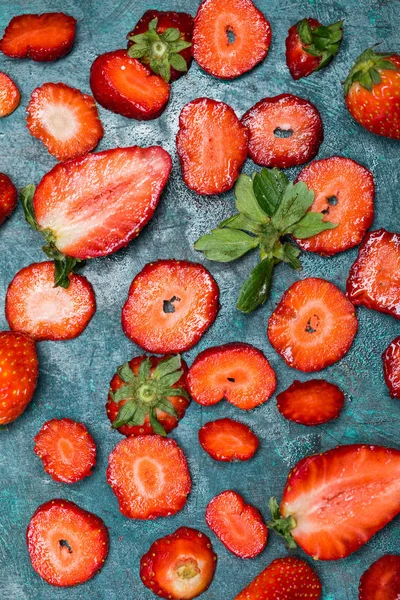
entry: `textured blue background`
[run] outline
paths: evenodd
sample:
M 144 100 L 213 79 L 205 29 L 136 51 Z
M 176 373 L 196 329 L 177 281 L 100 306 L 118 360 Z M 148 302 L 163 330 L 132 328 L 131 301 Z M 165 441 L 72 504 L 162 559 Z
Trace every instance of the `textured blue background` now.
M 104 407 L 109 381 L 116 367 L 140 351 L 121 333 L 120 312 L 133 276 L 151 259 L 172 257 L 203 261 L 192 249 L 196 239 L 234 211 L 233 193 L 202 199 L 187 189 L 181 179 L 174 146 L 179 112 L 185 103 L 204 94 L 230 103 L 239 116 L 261 98 L 289 91 L 314 101 L 322 115 L 326 135 L 318 157 L 340 154 L 357 160 L 373 171 L 377 185 L 375 226 L 400 231 L 398 200 L 400 161 L 399 143 L 373 136 L 354 123 L 344 107 L 341 84 L 354 58 L 367 46 L 383 40 L 382 50 L 400 50 L 400 2 L 396 0 L 258 0 L 257 4 L 269 18 L 273 33 L 272 47 L 266 60 L 257 69 L 230 83 L 214 79 L 193 65 L 188 75 L 174 84 L 169 107 L 160 119 L 142 124 L 99 108 L 106 133 L 98 149 L 120 146 L 160 144 L 173 155 L 174 171 L 155 217 L 139 238 L 126 249 L 106 259 L 91 261 L 84 271 L 96 290 L 98 310 L 84 334 L 74 341 L 39 344 L 41 379 L 33 402 L 20 419 L 0 434 L 0 594 L 3 600 L 56 600 L 95 599 L 150 600 L 154 596 L 139 582 L 138 561 L 153 540 L 187 524 L 209 533 L 219 558 L 215 580 L 203 600 L 232 599 L 264 566 L 287 553 L 281 540 L 271 534 L 266 550 L 256 559 L 243 561 L 230 554 L 207 528 L 203 515 L 209 499 L 227 488 L 236 489 L 268 516 L 267 503 L 270 495 L 280 496 L 290 467 L 302 456 L 341 444 L 366 442 L 396 446 L 399 442 L 399 404 L 389 398 L 382 376 L 381 353 L 400 330 L 394 318 L 359 308 L 359 332 L 351 350 L 343 360 L 318 375 L 338 384 L 346 393 L 346 405 L 338 421 L 311 429 L 285 421 L 277 412 L 275 398 L 252 412 L 242 412 L 225 402 L 206 410 L 194 404 L 173 435 L 188 455 L 194 486 L 185 509 L 174 517 L 153 522 L 136 522 L 120 516 L 116 499 L 104 478 L 108 455 L 121 436 L 110 430 Z M 0 32 L 14 14 L 63 10 L 79 20 L 76 43 L 71 55 L 50 64 L 0 57 L 0 69 L 12 75 L 22 92 L 22 103 L 13 115 L 0 121 L 0 171 L 8 173 L 19 187 L 38 180 L 56 163 L 39 141 L 31 137 L 25 125 L 25 108 L 32 90 L 46 81 L 62 81 L 89 93 L 89 68 L 97 54 L 125 46 L 125 36 L 147 8 L 184 10 L 195 14 L 198 2 L 187 0 L 45 0 L 0 0 Z M 25 544 L 25 529 L 36 506 L 53 497 L 65 497 L 100 515 L 110 529 L 111 543 L 108 560 L 100 574 L 82 587 L 60 590 L 47 585 L 32 571 Z M 189 364 L 200 350 L 215 344 L 242 339 L 263 349 L 278 374 L 278 392 L 286 388 L 295 379 L 313 378 L 289 369 L 269 345 L 265 332 L 268 317 L 285 289 L 300 276 L 285 266 L 277 268 L 271 297 L 266 306 L 251 316 L 238 314 L 234 303 L 241 283 L 255 261 L 254 255 L 229 265 L 204 262 L 220 284 L 222 309 L 217 320 L 195 349 L 185 356 Z M 33 450 L 33 437 L 45 421 L 53 417 L 69 417 L 86 423 L 98 444 L 98 463 L 93 476 L 71 486 L 56 483 L 47 476 Z M 345 39 L 339 55 L 327 69 L 295 84 L 284 66 L 284 41 L 289 26 L 307 15 L 326 23 L 345 18 Z M 345 561 L 314 564 L 323 582 L 324 600 L 356 600 L 359 577 L 368 565 L 386 552 L 399 551 L 399 518 L 375 536 L 370 543 Z M 236 417 L 252 426 L 262 442 L 260 450 L 252 462 L 240 464 L 217 464 L 200 449 L 196 432 L 203 423 L 224 416 Z M 42 258 L 40 237 L 27 226 L 20 207 L 0 231 L 0 302 L 3 306 L 7 286 L 18 269 Z M 327 260 L 313 255 L 304 256 L 302 278 L 312 275 L 326 277 L 344 290 L 345 278 L 357 252 L 353 250 Z M 0 314 L 0 328 L 7 328 L 6 319 Z M 249 160 L 245 168 L 249 173 L 254 167 Z M 299 168 L 288 172 L 293 177 Z

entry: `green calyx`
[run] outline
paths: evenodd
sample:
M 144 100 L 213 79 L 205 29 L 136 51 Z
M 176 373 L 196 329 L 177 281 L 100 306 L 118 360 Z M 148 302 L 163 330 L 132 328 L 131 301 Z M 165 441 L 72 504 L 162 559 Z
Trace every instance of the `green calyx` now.
M 40 232 L 44 236 L 46 243 L 43 250 L 48 257 L 54 261 L 55 268 L 54 287 L 60 286 L 66 289 L 70 286 L 69 274 L 76 272 L 86 265 L 84 260 L 68 256 L 59 251 L 56 245 L 56 241 L 53 232 L 48 229 L 44 229 L 40 227 L 36 220 L 33 205 L 33 199 L 36 187 L 32 184 L 30 184 L 20 190 L 21 202 L 24 210 L 25 218 L 29 225 L 36 231 Z
M 128 50 L 128 55 L 133 58 L 139 59 L 142 63 L 148 65 L 153 72 L 160 76 L 168 83 L 171 78 L 171 67 L 178 71 L 187 72 L 187 63 L 180 53 L 185 49 L 190 47 L 191 43 L 184 40 L 180 31 L 176 28 L 168 28 L 162 33 L 157 32 L 158 19 L 156 18 L 149 23 L 149 27 L 147 32 L 129 37 L 134 43 Z
M 395 64 L 389 60 L 393 53 L 376 53 L 373 46 L 363 52 L 357 59 L 349 73 L 344 83 L 344 95 L 347 96 L 353 84 L 358 83 L 364 88 L 371 92 L 374 85 L 381 82 L 380 70 L 399 70 Z
M 124 384 L 114 392 L 110 392 L 111 400 L 118 403 L 125 399 L 126 401 L 119 410 L 116 418 L 112 424 L 112 428 L 118 428 L 124 425 L 135 426 L 143 425 L 147 415 L 154 432 L 165 437 L 166 431 L 157 418 L 157 409 L 176 418 L 178 414 L 169 399 L 172 396 L 188 397 L 186 390 L 182 388 L 173 387 L 179 380 L 183 373 L 181 366 L 181 359 L 179 354 L 162 360 L 153 371 L 151 360 L 146 357 L 141 363 L 136 376 L 127 362 L 116 370 Z
M 321 25 L 315 28 L 311 28 L 307 18 L 297 22 L 297 29 L 304 51 L 309 55 L 322 58 L 316 70 L 319 70 L 326 66 L 339 51 L 343 35 L 343 21 L 339 21 L 335 23 L 325 26 Z
M 236 206 L 238 213 L 220 223 L 218 228 L 203 236 L 195 243 L 195 249 L 203 252 L 209 260 L 220 262 L 230 262 L 239 258 L 254 249 L 258 248 L 261 261 L 252 271 L 240 290 L 237 308 L 245 313 L 250 313 L 268 299 L 274 268 L 280 262 L 288 263 L 293 269 L 301 270 L 301 264 L 299 259 L 300 251 L 294 244 L 291 236 L 300 239 L 306 239 L 326 230 L 336 228 L 336 224 L 324 220 L 324 214 L 309 211 L 314 199 L 314 192 L 308 188 L 304 182 L 293 183 L 289 181 L 285 174 L 277 169 L 264 169 L 259 172 L 253 173 L 252 177 L 241 174 L 235 186 Z
M 279 535 L 284 538 L 288 549 L 293 549 L 297 547 L 296 543 L 291 533 L 291 532 L 296 526 L 296 521 L 292 516 L 285 518 L 281 516 L 280 509 L 278 504 L 276 498 L 272 497 L 269 502 L 269 507 L 271 514 L 271 520 L 267 521 L 268 528 L 272 529 Z

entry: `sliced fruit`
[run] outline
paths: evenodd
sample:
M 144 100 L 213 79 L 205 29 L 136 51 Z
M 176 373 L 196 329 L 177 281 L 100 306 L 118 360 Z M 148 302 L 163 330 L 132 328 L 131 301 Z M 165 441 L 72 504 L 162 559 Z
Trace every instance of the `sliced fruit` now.
M 279 412 L 287 419 L 308 426 L 323 424 L 338 417 L 344 405 L 344 394 L 337 386 L 324 380 L 318 380 L 315 379 L 304 382 L 295 380 L 288 389 L 277 395 L 277 405 Z
M 253 558 L 262 552 L 267 544 L 268 534 L 268 530 L 260 513 L 257 509 L 250 505 L 245 503 L 244 499 L 237 493 L 228 489 L 212 499 L 208 505 L 206 511 L 206 523 L 230 552 L 241 558 Z
M 55 481 L 66 483 L 74 483 L 92 474 L 92 470 L 96 463 L 96 445 L 85 425 L 66 418 L 61 419 L 53 419 L 45 423 L 34 438 L 35 443 L 34 451 L 42 461 L 44 469 Z
M 265 58 L 268 52 L 271 41 L 271 27 L 264 15 L 258 10 L 251 0 L 204 0 L 200 5 L 194 22 L 193 39 L 193 56 L 200 67 L 213 76 L 224 79 L 233 79 L 250 70 Z
M 98 56 L 92 65 L 90 75 L 90 86 L 97 102 L 106 109 L 129 118 L 139 120 L 150 120 L 159 117 L 165 109 L 170 96 L 170 85 L 159 76 L 154 74 L 150 69 L 135 58 L 131 58 L 125 50 L 116 50 Z
M 302 164 L 311 160 L 316 155 L 323 140 L 323 126 L 319 111 L 311 102 L 291 94 L 282 94 L 277 96 L 263 99 L 246 112 L 242 118 L 242 123 L 249 131 L 249 155 L 256 164 L 267 167 L 287 168 Z
M 274 372 L 263 352 L 248 344 L 235 342 L 206 349 L 197 356 L 188 373 L 187 382 L 190 395 L 197 403 L 207 406 L 215 404 L 224 399 L 240 409 L 249 410 L 267 401 L 275 391 L 276 385 L 276 377 Z
M 324 231 L 312 237 L 302 240 L 296 239 L 297 244 L 304 250 L 315 252 L 328 256 L 344 251 L 360 244 L 367 230 L 371 226 L 374 216 L 374 198 L 375 188 L 373 176 L 370 171 L 351 159 L 337 156 L 315 161 L 303 169 L 298 176 L 297 181 L 303 181 L 315 194 L 314 201 L 309 210 L 324 215 L 323 220 L 339 224 L 336 228 Z
M 6 297 L 6 315 L 10 328 L 30 335 L 37 340 L 65 340 L 75 338 L 82 333 L 90 321 L 96 310 L 95 296 L 92 286 L 85 277 L 74 274 L 69 274 L 70 286 L 66 289 L 54 286 L 55 268 L 52 262 L 47 261 L 42 263 L 34 263 L 20 270 L 9 284 Z
M 240 173 L 241 168 L 247 156 L 248 145 L 247 138 L 247 132 L 231 107 L 224 103 L 207 98 L 198 98 L 184 106 L 180 114 L 179 123 L 179 129 L 176 140 L 178 154 L 180 160 L 183 178 L 188 187 L 201 195 L 209 195 L 222 193 L 232 188 Z
M 30 58 L 36 61 L 51 61 L 59 58 L 70 52 L 74 43 L 76 26 L 76 21 L 73 17 L 60 12 L 55 13 L 25 14 L 13 17 L 7 26 L 0 42 L 0 50 L 9 57 L 16 58 Z
M 191 479 L 185 455 L 176 442 L 158 435 L 140 435 L 136 437 L 130 436 L 119 442 L 110 455 L 107 472 L 107 480 L 118 500 L 121 513 L 129 518 L 147 520 L 159 517 L 166 517 L 176 513 L 184 507 L 188 495 L 191 489 Z
M 326 280 L 317 278 L 306 278 L 291 285 L 284 295 L 269 319 L 267 332 L 270 343 L 282 357 L 288 365 L 299 370 L 307 372 L 317 371 L 326 367 L 341 359 L 349 350 L 357 331 L 358 322 L 354 306 L 336 286 Z
M 215 421 L 206 423 L 198 432 L 199 441 L 203 449 L 215 460 L 225 462 L 229 462 L 238 460 L 242 461 L 246 461 L 253 457 L 257 450 L 259 445 L 259 441 L 257 437 L 247 425 L 229 418 L 223 418 Z
M 208 589 L 214 576 L 217 560 L 217 556 L 214 552 L 209 538 L 198 530 L 186 527 L 180 527 L 175 532 L 157 540 L 151 545 L 147 553 L 140 560 L 140 576 L 144 585 L 158 596 L 172 600 L 190 600 L 198 596 Z
M 347 296 L 354 305 L 363 305 L 371 309 L 390 314 L 400 320 L 400 234 L 389 232 L 383 229 L 368 233 L 359 249 L 357 258 L 351 267 L 346 286 Z
M 0 225 L 11 215 L 17 205 L 18 201 L 18 193 L 16 188 L 9 177 L 5 173 L 0 173 Z
M 93 577 L 102 568 L 108 553 L 109 545 L 109 538 L 107 529 L 101 518 L 81 508 L 74 503 L 64 499 L 55 499 L 40 505 L 32 517 L 28 526 L 26 535 L 28 550 L 34 570 L 49 584 L 60 587 L 65 587 L 81 584 Z
M 134 279 L 130 287 L 127 300 L 122 311 L 122 323 L 123 329 L 128 338 L 149 352 L 162 353 L 176 353 L 186 351 L 196 344 L 215 319 L 219 309 L 219 289 L 211 274 L 201 264 L 172 260 L 161 260 L 147 264 L 144 268 Z
M 400 556 L 387 554 L 377 560 L 365 571 L 360 580 L 358 600 L 395 600 L 400 597 Z
M 400 336 L 394 339 L 382 355 L 383 363 L 384 375 L 387 387 L 392 398 L 400 398 Z
M 17 86 L 13 80 L 6 74 L 4 72 L 0 72 L 0 118 L 10 115 L 19 105 L 20 101 L 20 92 Z

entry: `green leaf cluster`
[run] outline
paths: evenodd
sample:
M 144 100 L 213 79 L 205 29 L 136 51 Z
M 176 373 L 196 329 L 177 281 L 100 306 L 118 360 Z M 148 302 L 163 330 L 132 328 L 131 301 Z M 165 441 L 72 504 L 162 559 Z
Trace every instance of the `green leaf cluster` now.
M 372 91 L 374 84 L 379 84 L 381 80 L 380 70 L 399 70 L 397 66 L 390 60 L 388 60 L 394 53 L 376 53 L 373 46 L 364 51 L 357 59 L 344 83 L 344 95 L 347 96 L 353 84 L 358 83 L 363 87 L 369 91 Z
M 322 25 L 312 29 L 306 17 L 297 24 L 297 29 L 304 51 L 309 55 L 322 58 L 316 70 L 319 70 L 326 66 L 339 51 L 343 36 L 343 20 L 326 26 Z

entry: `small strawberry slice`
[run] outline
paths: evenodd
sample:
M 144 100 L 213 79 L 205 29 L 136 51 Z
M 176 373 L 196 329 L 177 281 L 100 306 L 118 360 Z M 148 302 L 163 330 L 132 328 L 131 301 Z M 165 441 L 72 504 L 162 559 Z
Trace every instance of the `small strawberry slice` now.
M 18 201 L 18 193 L 16 188 L 9 177 L 3 173 L 0 173 L 0 225 L 11 215 L 17 205 Z
M 13 58 L 30 58 L 36 61 L 53 61 L 69 53 L 74 43 L 76 26 L 76 20 L 72 17 L 60 12 L 55 13 L 31 14 L 23 14 L 12 18 L 5 30 L 3 37 L 0 41 L 0 50 L 6 55 Z
M 148 356 L 144 355 L 135 358 L 119 367 L 110 384 L 110 389 L 106 406 L 107 414 L 114 428 L 124 435 L 155 434 L 165 435 L 177 427 L 179 422 L 183 417 L 190 402 L 186 387 L 186 378 L 187 368 L 186 364 L 179 355 L 163 357 Z
M 39 506 L 32 517 L 28 526 L 26 535 L 28 550 L 34 570 L 49 584 L 60 587 L 74 586 L 83 583 L 91 578 L 102 568 L 108 553 L 109 545 L 109 538 L 107 529 L 101 518 L 81 508 L 74 503 L 63 499 L 54 499 Z
M 277 395 L 277 407 L 281 414 L 287 419 L 307 426 L 318 425 L 329 421 L 338 417 L 344 404 L 344 394 L 337 386 L 324 380 L 318 380 L 315 379 L 304 382 L 295 380 L 288 389 Z
M 377 446 L 356 444 L 340 446 L 329 451 L 304 458 L 291 470 L 286 483 L 280 508 L 275 499 L 271 499 L 270 505 L 272 516 L 269 526 L 285 538 L 288 544 L 293 547 L 297 544 L 309 555 L 315 559 L 334 560 L 344 558 L 356 551 L 400 512 L 400 450 Z
M 158 435 L 140 435 L 136 437 L 130 436 L 119 442 L 110 455 L 107 471 L 107 480 L 118 500 L 121 513 L 129 518 L 146 520 L 169 516 L 178 512 L 184 507 L 188 495 L 191 489 L 191 479 L 185 455 L 176 442 Z
M 307 372 L 318 371 L 341 359 L 349 350 L 357 331 L 358 323 L 354 306 L 336 286 L 326 280 L 317 278 L 306 278 L 291 285 L 289 289 L 285 292 L 279 304 L 269 319 L 267 332 L 270 343 L 282 357 L 288 365 L 299 370 Z
M 230 552 L 241 558 L 253 558 L 262 552 L 267 544 L 268 534 L 268 530 L 260 513 L 257 509 L 250 505 L 245 503 L 244 499 L 237 493 L 228 489 L 212 499 L 208 505 L 206 511 L 206 520 L 207 524 L 214 533 Z
M 263 99 L 257 103 L 243 115 L 242 122 L 249 132 L 249 155 L 256 164 L 267 167 L 289 168 L 309 161 L 316 155 L 323 140 L 323 125 L 319 111 L 311 102 L 291 94 L 282 94 L 277 96 Z
M 0 333 L 0 425 L 5 425 L 14 421 L 22 414 L 32 398 L 35 391 L 38 375 L 38 359 L 34 340 L 21 333 L 4 331 Z
M 400 320 L 400 234 L 389 232 L 383 229 L 368 233 L 359 249 L 357 258 L 351 267 L 346 286 L 347 295 L 353 304 L 366 306 L 371 309 L 390 314 Z
M 250 410 L 267 401 L 275 391 L 276 385 L 276 375 L 262 351 L 248 344 L 235 342 L 206 349 L 197 356 L 188 373 L 187 382 L 190 395 L 197 403 L 206 406 L 213 405 L 224 399 L 242 410 Z
M 20 92 L 17 86 L 13 80 L 6 74 L 4 72 L 0 72 L 0 118 L 10 115 L 19 105 L 20 101 Z
M 193 54 L 194 58 L 201 68 L 211 75 L 224 79 L 233 79 L 252 69 L 267 56 L 271 40 L 271 28 L 267 19 L 256 7 L 251 0 L 204 0 L 200 5 L 194 22 L 193 41 Z
M 382 356 L 385 381 L 390 393 L 391 397 L 400 399 L 400 336 L 393 340 L 385 351 Z
M 147 553 L 142 556 L 140 563 L 140 576 L 144 585 L 156 595 L 171 600 L 190 600 L 198 596 L 208 589 L 214 576 L 218 556 L 214 552 L 209 537 L 198 530 L 186 527 L 180 527 L 175 532 L 157 540 L 151 545 Z
M 240 122 L 232 108 L 225 103 L 207 98 L 197 98 L 183 107 L 179 119 L 179 129 L 176 140 L 177 150 L 181 165 L 183 179 L 188 187 L 201 195 L 209 195 L 222 193 L 232 188 L 247 157 L 248 145 L 246 128 Z
M 188 350 L 197 343 L 216 318 L 219 308 L 219 289 L 211 274 L 201 264 L 172 260 L 161 260 L 147 264 L 144 268 L 134 279 L 130 287 L 127 300 L 122 311 L 122 323 L 123 329 L 128 338 L 148 352 L 163 353 L 179 353 Z
M 102 137 L 104 132 L 95 103 L 92 97 L 62 83 L 46 83 L 33 91 L 27 109 L 27 126 L 32 135 L 42 141 L 50 153 L 60 160 L 65 160 L 81 156 L 94 149 Z
M 11 329 L 23 332 L 28 334 L 37 340 L 67 340 L 79 336 L 84 330 L 90 321 L 96 310 L 95 296 L 92 286 L 85 277 L 74 274 L 69 275 L 70 286 L 66 289 L 54 286 L 55 269 L 53 262 L 34 263 L 20 270 L 9 284 L 6 297 L 6 317 Z
M 144 120 L 150 120 L 159 117 L 165 109 L 170 97 L 170 85 L 159 76 L 154 74 L 150 69 L 135 58 L 129 57 L 126 50 L 116 50 L 98 56 L 92 65 L 90 75 L 90 86 L 97 102 L 106 109 L 131 119 Z
M 229 462 L 238 460 L 242 461 L 246 461 L 253 457 L 257 450 L 259 445 L 259 441 L 257 437 L 248 426 L 243 423 L 227 418 L 223 418 L 215 421 L 206 423 L 198 432 L 199 441 L 203 449 L 216 461 Z
M 309 600 L 318 600 L 321 598 L 322 590 L 321 582 L 313 569 L 309 566 L 307 562 L 299 558 L 286 556 L 275 560 L 265 569 L 240 593 L 233 600 L 300 600 L 300 598 L 306 598 Z
M 377 560 L 365 571 L 360 580 L 358 600 L 397 600 L 400 596 L 400 556 L 387 554 Z
M 45 423 L 34 438 L 35 443 L 34 451 L 42 461 L 44 469 L 55 481 L 66 483 L 74 483 L 92 474 L 92 470 L 96 463 L 96 444 L 84 424 L 75 422 L 67 418 L 62 419 L 53 419 Z
M 360 244 L 367 230 L 371 226 L 374 216 L 374 199 L 375 187 L 372 173 L 364 167 L 351 159 L 337 156 L 315 161 L 303 169 L 297 177 L 297 181 L 303 181 L 309 189 L 313 189 L 315 196 L 310 211 L 322 213 L 324 216 L 323 220 L 339 224 L 336 228 L 324 231 L 316 235 L 303 240 L 296 239 L 297 244 L 304 250 L 319 253 L 323 255 L 330 256 L 348 249 Z

